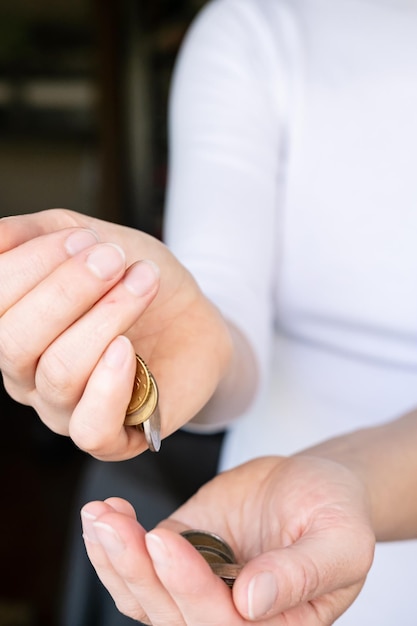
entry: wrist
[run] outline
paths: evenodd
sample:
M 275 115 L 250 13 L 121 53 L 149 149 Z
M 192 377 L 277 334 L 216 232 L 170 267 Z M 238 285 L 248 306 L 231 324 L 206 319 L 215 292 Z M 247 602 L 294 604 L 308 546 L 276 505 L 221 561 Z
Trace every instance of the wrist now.
M 217 429 L 226 427 L 231 421 L 239 416 L 249 407 L 255 396 L 258 385 L 258 370 L 254 355 L 244 335 L 230 322 L 223 319 L 224 338 L 220 343 L 222 350 L 219 360 L 219 368 L 216 388 L 206 404 L 193 419 L 190 424 L 200 429 Z
M 372 526 L 378 541 L 392 541 L 417 537 L 417 505 L 415 495 L 417 488 L 417 456 L 415 452 L 417 441 L 417 412 L 412 412 L 396 420 L 376 426 L 361 429 L 332 439 L 305 450 L 302 454 L 309 454 L 336 461 L 350 470 L 364 486 L 369 496 Z

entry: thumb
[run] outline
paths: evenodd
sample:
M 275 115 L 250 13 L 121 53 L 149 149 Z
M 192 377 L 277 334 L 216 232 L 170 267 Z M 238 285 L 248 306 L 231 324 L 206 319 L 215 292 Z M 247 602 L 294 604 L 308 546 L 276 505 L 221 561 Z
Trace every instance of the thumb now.
M 316 623 L 334 623 L 327 621 L 330 615 L 333 620 L 345 611 L 359 593 L 372 563 L 375 539 L 369 528 L 363 528 L 361 532 L 336 530 L 327 528 L 326 531 L 306 535 L 290 546 L 265 552 L 246 564 L 236 581 L 233 590 L 233 596 L 236 608 L 246 619 L 255 620 L 276 615 L 315 600 L 315 610 L 323 612 L 322 620 Z M 340 589 L 340 593 L 321 601 L 322 597 Z

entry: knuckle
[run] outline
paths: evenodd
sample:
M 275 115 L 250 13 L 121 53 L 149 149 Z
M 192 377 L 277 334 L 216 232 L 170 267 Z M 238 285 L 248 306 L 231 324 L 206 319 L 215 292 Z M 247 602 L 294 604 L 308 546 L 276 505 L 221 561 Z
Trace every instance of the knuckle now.
M 316 596 L 320 583 L 320 573 L 315 563 L 311 560 L 308 564 L 308 566 L 301 564 L 300 566 L 299 573 L 300 581 L 299 590 L 293 600 L 297 605 L 305 602 Z
M 33 357 L 25 348 L 25 343 L 24 338 L 16 333 L 12 333 L 10 328 L 0 321 L 0 367 L 2 371 L 7 372 L 12 378 L 19 378 L 27 370 L 29 363 L 33 363 Z
M 6 251 L 13 245 L 14 241 L 14 232 L 15 216 L 8 216 L 0 218 L 0 252 Z
M 110 438 L 104 433 L 96 429 L 89 424 L 79 419 L 71 419 L 69 427 L 69 433 L 71 438 L 76 445 L 85 452 L 96 458 L 101 457 L 104 453 L 108 451 L 111 446 Z
M 17 402 L 25 405 L 29 404 L 27 392 L 13 382 L 4 375 L 2 375 L 3 381 L 3 385 L 4 389 L 11 399 Z
M 321 576 L 317 566 L 312 558 L 307 558 L 305 554 L 303 558 L 295 552 L 294 557 L 294 569 L 292 573 L 291 582 L 287 589 L 288 596 L 287 598 L 288 606 L 298 606 L 315 598 L 320 584 Z
M 68 428 L 68 417 L 65 415 L 57 414 L 56 410 L 47 408 L 42 405 L 37 401 L 34 401 L 33 407 L 38 415 L 40 419 L 48 428 L 50 430 L 57 435 L 68 436 L 69 433 Z
M 65 208 L 57 207 L 59 208 L 52 208 L 44 210 L 44 214 L 48 215 L 52 220 L 56 222 L 57 227 L 62 228 L 64 224 L 70 227 L 79 225 L 79 219 L 77 219 L 77 215 L 75 212 Z
M 10 397 L 14 400 L 23 404 L 31 404 L 28 400 L 30 393 L 35 390 L 34 380 L 36 364 L 36 358 L 29 351 L 24 348 L 24 340 L 18 341 L 13 335 L 1 328 L 0 333 L 0 369 L 3 379 L 4 387 Z
M 130 572 L 123 571 L 121 574 L 124 581 L 129 588 L 134 588 L 138 581 L 138 575 Z
M 42 356 L 39 362 L 36 373 L 36 386 L 41 396 L 49 398 L 52 404 L 68 408 L 72 406 L 79 392 L 75 377 L 66 358 L 57 350 L 47 350 Z
M 138 604 L 137 600 L 133 597 L 123 597 L 120 599 L 116 599 L 114 600 L 116 608 L 124 615 L 141 623 L 151 626 L 151 623 L 148 617 L 141 607 Z
M 62 311 L 74 306 L 74 301 L 77 296 L 77 283 L 69 280 L 63 281 L 63 279 L 55 281 L 50 292 L 44 300 L 44 310 L 54 319 L 62 315 Z

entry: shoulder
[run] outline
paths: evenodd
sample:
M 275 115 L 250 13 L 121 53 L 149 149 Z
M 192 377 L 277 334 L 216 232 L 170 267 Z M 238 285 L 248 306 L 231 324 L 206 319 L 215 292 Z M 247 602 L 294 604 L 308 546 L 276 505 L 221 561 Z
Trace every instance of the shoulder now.
M 290 0 L 211 0 L 200 11 L 189 28 L 181 48 L 177 61 L 179 67 L 198 80 L 203 75 L 205 80 L 222 75 L 236 81 L 252 80 L 256 85 L 271 86 L 277 79 L 280 85 L 287 70 L 287 64 L 292 44 L 289 34 L 293 22 L 291 4 Z
M 203 8 L 195 18 L 188 32 L 183 47 L 194 46 L 210 46 L 213 52 L 230 54 L 238 51 L 243 54 L 272 53 L 271 43 L 280 41 L 280 31 L 286 26 L 287 0 L 211 0 Z

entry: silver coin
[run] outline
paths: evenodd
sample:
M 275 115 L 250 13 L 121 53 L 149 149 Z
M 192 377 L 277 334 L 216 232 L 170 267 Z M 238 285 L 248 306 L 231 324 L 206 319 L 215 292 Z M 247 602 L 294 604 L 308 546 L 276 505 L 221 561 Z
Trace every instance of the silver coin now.
M 181 533 L 195 548 L 205 556 L 206 560 L 210 559 L 217 562 L 230 563 L 236 563 L 236 559 L 232 549 L 222 538 L 212 532 L 197 530 L 187 530 Z M 219 557 L 214 559 L 210 556 Z
M 243 565 L 232 563 L 234 564 L 226 563 L 211 563 L 210 566 L 214 574 L 218 575 L 231 589 L 235 581 L 240 572 L 243 568 Z
M 161 445 L 161 424 L 160 413 L 157 405 L 151 416 L 141 424 L 149 449 L 153 452 L 159 452 Z
M 236 559 L 232 549 L 221 537 L 211 532 L 191 529 L 182 532 L 181 535 L 185 537 L 204 558 L 210 566 L 213 572 L 218 576 L 231 588 L 236 578 L 243 566 L 236 563 Z
M 131 401 L 128 408 L 124 423 L 127 426 L 134 426 L 139 430 L 144 433 L 149 449 L 154 452 L 159 452 L 161 445 L 161 422 L 160 413 L 158 408 L 159 394 L 158 388 L 155 380 L 153 376 L 142 359 L 136 355 L 137 361 L 137 372 Z

